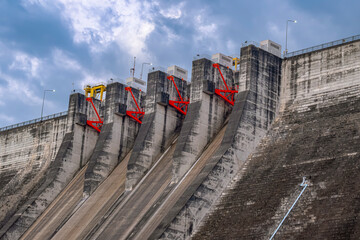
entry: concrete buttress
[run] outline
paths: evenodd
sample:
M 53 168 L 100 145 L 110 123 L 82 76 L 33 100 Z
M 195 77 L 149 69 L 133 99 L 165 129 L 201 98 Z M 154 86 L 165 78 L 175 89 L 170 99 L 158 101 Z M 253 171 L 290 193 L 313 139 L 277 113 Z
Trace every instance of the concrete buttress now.
M 93 193 L 100 183 L 104 181 L 112 171 L 123 159 L 132 148 L 141 125 L 126 115 L 126 110 L 136 107 L 130 92 L 125 90 L 126 85 L 116 82 L 111 84 L 107 85 L 104 114 L 104 124 L 99 135 L 99 139 L 96 143 L 94 151 L 90 158 L 88 167 L 85 174 L 84 193 L 84 197 L 87 197 Z M 135 98 L 140 106 L 144 103 L 141 101 L 143 93 L 136 89 L 132 89 Z
M 190 103 L 188 109 L 188 113 L 185 118 L 182 129 L 180 133 L 173 159 L 173 182 L 176 183 L 185 173 L 197 159 L 205 147 L 218 132 L 223 125 L 226 118 L 231 111 L 231 106 L 222 99 L 214 94 L 215 88 L 219 88 L 224 87 L 219 71 L 213 67 L 213 62 L 205 58 L 193 61 L 192 70 L 191 97 Z M 235 85 L 234 79 L 234 75 L 232 70 L 220 65 L 220 68 L 228 85 L 232 87 Z
M 0 239 L 18 239 L 55 198 L 71 180 L 78 170 L 84 166 L 89 158 L 92 152 L 98 136 L 98 133 L 93 129 L 86 126 L 86 120 L 88 115 L 90 117 L 95 115 L 92 108 L 89 103 L 85 100 L 85 96 L 81 94 L 75 93 L 70 96 L 69 107 L 67 121 L 67 132 L 64 137 L 60 147 L 54 160 L 50 164 L 47 170 L 30 193 L 17 207 L 14 214 L 8 218 L 6 222 L 2 227 L 0 231 Z M 95 105 L 99 108 L 101 102 L 94 100 Z
M 135 141 L 132 154 L 129 160 L 126 183 L 126 189 L 131 190 L 151 167 L 156 159 L 157 159 L 173 141 L 180 131 L 183 120 L 183 114 L 179 112 L 174 108 L 168 105 L 168 101 L 177 98 L 178 94 L 174 85 L 173 82 L 167 79 L 167 74 L 161 71 L 157 71 L 149 73 L 148 78 L 147 93 L 145 103 L 145 114 L 139 132 Z M 188 98 L 186 95 L 187 82 L 175 77 L 174 78 L 180 93 L 183 97 Z
M 239 78 L 240 92 L 236 96 L 236 101 L 230 116 L 224 137 L 219 148 L 208 161 L 206 165 L 196 179 L 178 201 L 167 215 L 154 233 L 150 238 L 155 238 L 170 239 L 181 237 L 189 238 L 196 231 L 203 218 L 210 210 L 223 191 L 242 166 L 248 157 L 254 150 L 271 125 L 275 118 L 276 112 L 278 105 L 280 92 L 281 64 L 281 59 L 278 57 L 252 45 L 241 48 L 240 67 L 240 71 L 235 75 Z M 162 232 L 167 225 L 165 232 L 161 235 Z M 169 226 L 168 223 L 173 219 Z

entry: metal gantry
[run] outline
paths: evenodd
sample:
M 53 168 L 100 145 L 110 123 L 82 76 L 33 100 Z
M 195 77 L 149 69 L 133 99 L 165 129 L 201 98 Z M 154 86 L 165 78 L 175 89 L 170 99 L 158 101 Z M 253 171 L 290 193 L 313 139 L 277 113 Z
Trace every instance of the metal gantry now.
M 101 102 L 103 98 L 103 94 L 106 90 L 106 88 L 104 84 L 100 84 L 95 86 L 86 85 L 84 89 L 85 91 L 85 96 L 87 97 L 91 97 L 99 99 Z
M 103 120 L 100 117 L 91 97 L 87 97 L 89 98 L 86 98 L 86 101 L 90 102 L 92 105 L 95 112 L 97 116 L 98 120 L 87 120 L 87 124 L 99 132 L 101 132 L 101 128 L 103 124 Z
M 169 105 L 173 107 L 183 114 L 186 115 L 187 113 L 188 104 L 190 103 L 189 100 L 184 100 L 181 95 L 178 89 L 173 76 L 168 76 L 167 78 L 172 81 L 175 87 L 179 97 L 178 100 L 169 100 Z
M 126 114 L 133 119 L 139 123 L 142 124 L 141 118 L 143 117 L 145 113 L 143 109 L 140 109 L 140 108 L 132 92 L 132 91 L 131 87 L 126 87 L 125 90 L 130 92 L 135 103 L 137 108 L 137 110 L 131 110 L 126 111 Z
M 215 89 L 215 93 L 225 100 L 227 102 L 233 106 L 234 106 L 235 101 L 234 96 L 235 93 L 238 93 L 238 91 L 234 89 L 230 89 L 227 84 L 220 69 L 220 67 L 218 63 L 214 63 L 213 66 L 213 67 L 218 69 L 222 79 L 225 86 L 225 89 Z

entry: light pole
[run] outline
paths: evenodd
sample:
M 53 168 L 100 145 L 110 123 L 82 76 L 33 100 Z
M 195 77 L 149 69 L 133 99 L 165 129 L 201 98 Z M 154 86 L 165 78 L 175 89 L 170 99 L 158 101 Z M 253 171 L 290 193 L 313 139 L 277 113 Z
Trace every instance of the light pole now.
M 143 68 L 145 64 L 152 65 L 152 63 L 148 63 L 144 62 L 145 63 L 142 63 L 141 73 L 140 76 L 141 81 L 142 80 Z
M 287 20 L 286 25 L 286 42 L 285 53 L 286 55 L 288 51 L 287 46 L 287 42 L 288 28 L 288 22 L 298 23 L 297 22 L 297 20 Z
M 45 94 L 47 91 L 51 92 L 55 92 L 55 90 L 51 89 L 53 90 L 44 90 L 43 99 L 42 105 L 41 116 L 41 122 L 43 117 L 44 102 L 45 98 Z

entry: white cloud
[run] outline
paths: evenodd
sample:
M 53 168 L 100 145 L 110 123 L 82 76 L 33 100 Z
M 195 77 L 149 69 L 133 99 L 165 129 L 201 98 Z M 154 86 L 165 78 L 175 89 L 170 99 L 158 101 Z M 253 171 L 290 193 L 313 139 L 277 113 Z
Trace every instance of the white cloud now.
M 15 58 L 11 64 L 9 65 L 9 69 L 12 70 L 21 70 L 25 72 L 28 76 L 33 77 L 37 77 L 38 75 L 38 73 L 39 67 L 41 63 L 40 59 L 36 58 L 37 57 L 32 57 L 22 52 L 15 52 L 14 54 L 14 58 Z
M 172 6 L 166 9 L 160 9 L 160 14 L 166 18 L 173 19 L 177 19 L 181 18 L 182 14 L 182 10 L 184 5 L 184 2 L 182 2 L 180 3 Z
M 74 59 L 71 58 L 68 54 L 63 51 L 59 49 L 54 49 L 52 52 L 52 56 L 53 62 L 55 67 L 62 69 L 80 71 L 78 70 L 82 70 L 82 66 L 79 63 L 79 62 Z
M 10 116 L 8 116 L 4 114 L 1 114 L 0 112 L 0 120 L 4 120 L 5 122 L 12 123 L 15 121 L 15 118 Z
M 0 79 L 4 80 L 7 83 L 5 87 L 2 87 L 2 91 L 7 93 L 5 94 L 0 95 L 0 101 L 3 102 L 7 102 L 7 100 L 12 99 L 16 100 L 17 101 L 19 100 L 28 106 L 33 106 L 38 105 L 42 103 L 42 98 L 39 97 L 33 90 L 33 89 L 37 89 L 28 81 L 24 80 L 15 78 L 1 72 L 0 73 Z
M 52 59 L 54 67 L 58 69 L 63 69 L 67 71 L 74 71 L 81 75 L 81 80 L 76 82 L 78 82 L 78 87 L 82 89 L 85 85 L 90 84 L 97 84 L 101 82 L 105 79 L 108 78 L 102 73 L 93 73 L 89 72 L 89 70 L 82 66 L 78 61 L 74 59 L 67 53 L 59 49 L 54 49 L 52 53 Z
M 210 20 L 205 18 L 205 16 L 206 16 L 204 12 L 202 12 L 194 18 L 195 22 L 195 24 L 194 22 L 197 32 L 197 36 L 195 37 L 199 40 L 201 40 L 205 38 L 217 38 L 217 34 L 215 34 L 216 31 L 218 27 L 216 23 L 210 22 Z
M 77 43 L 88 43 L 93 52 L 103 51 L 110 43 L 116 43 L 121 49 L 126 50 L 130 55 L 143 56 L 147 51 L 146 40 L 155 28 L 153 8 L 156 4 L 134 0 L 105 0 L 101 1 L 95 0 L 57 0 L 53 2 L 52 6 L 40 0 L 29 0 L 23 3 L 24 6 L 29 6 L 29 4 L 37 4 L 52 11 L 55 5 L 60 12 L 63 19 L 69 23 L 73 32 L 73 40 Z

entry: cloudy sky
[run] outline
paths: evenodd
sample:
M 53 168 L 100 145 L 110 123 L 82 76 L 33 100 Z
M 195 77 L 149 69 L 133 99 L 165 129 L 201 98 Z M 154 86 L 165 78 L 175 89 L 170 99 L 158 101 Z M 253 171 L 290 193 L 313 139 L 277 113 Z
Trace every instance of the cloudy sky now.
M 210 54 L 221 52 L 228 55 L 239 54 L 241 43 L 248 41 L 259 41 L 270 39 L 285 46 L 286 19 L 296 19 L 298 23 L 289 25 L 288 48 L 290 52 L 323 43 L 355 35 L 360 34 L 360 1 L 311 0 L 253 0 L 249 1 L 201 0 L 176 1 L 162 0 L 145 1 L 135 0 L 0 0 L 0 127 L 29 120 L 40 117 L 44 89 L 56 89 L 55 93 L 47 92 L 44 110 L 44 116 L 67 110 L 69 94 L 73 88 L 81 90 L 86 83 L 105 82 L 111 78 L 124 79 L 130 76 L 129 70 L 132 66 L 134 55 L 137 59 L 135 76 L 140 76 L 141 62 L 152 62 L 154 66 L 168 67 L 175 64 L 191 71 L 191 61 L 196 54 Z

